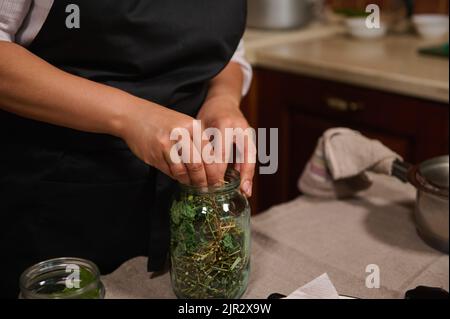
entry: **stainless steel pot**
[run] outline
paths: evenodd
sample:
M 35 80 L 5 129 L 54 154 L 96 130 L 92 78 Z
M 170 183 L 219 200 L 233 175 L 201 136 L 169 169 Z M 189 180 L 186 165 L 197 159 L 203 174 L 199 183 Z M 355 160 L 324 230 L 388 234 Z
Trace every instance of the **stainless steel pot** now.
M 313 16 L 314 0 L 248 0 L 248 12 L 247 25 L 250 27 L 268 29 L 284 29 L 295 28 L 304 26 L 310 22 Z
M 392 174 L 405 182 L 410 182 L 417 190 L 417 196 L 415 208 L 415 218 L 418 231 L 421 236 L 430 246 L 447 253 L 449 252 L 449 156 L 443 156 L 434 158 L 415 166 L 401 161 L 396 161 L 393 166 Z

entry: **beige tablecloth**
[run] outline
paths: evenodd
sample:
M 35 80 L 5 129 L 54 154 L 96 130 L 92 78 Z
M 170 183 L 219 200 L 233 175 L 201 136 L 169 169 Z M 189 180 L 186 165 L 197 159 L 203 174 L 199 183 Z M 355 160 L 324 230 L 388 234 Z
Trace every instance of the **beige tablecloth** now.
M 315 199 L 303 196 L 285 204 L 276 206 L 252 219 L 252 268 L 249 286 L 244 298 L 266 298 L 273 292 L 288 294 L 323 273 L 328 273 L 340 294 L 364 298 L 402 298 L 407 290 L 422 285 L 449 288 L 449 256 L 441 253 L 427 246 L 418 236 L 414 225 L 413 214 L 415 192 L 413 188 L 388 177 L 382 176 L 374 176 L 375 182 L 374 186 L 354 199 L 343 201 Z M 146 272 L 146 258 L 140 257 L 128 261 L 112 274 L 103 277 L 107 292 L 106 298 L 174 298 L 171 288 L 169 274 L 152 276 Z M 372 264 L 379 266 L 381 288 L 366 288 L 366 267 Z

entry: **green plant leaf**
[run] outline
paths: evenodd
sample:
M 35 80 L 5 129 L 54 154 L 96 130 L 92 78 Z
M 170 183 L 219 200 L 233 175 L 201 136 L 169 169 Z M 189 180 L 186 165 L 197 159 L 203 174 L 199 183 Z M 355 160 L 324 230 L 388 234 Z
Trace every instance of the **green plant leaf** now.
M 225 248 L 229 250 L 233 250 L 234 249 L 234 245 L 233 240 L 230 234 L 226 234 L 223 238 L 222 240 L 222 244 Z

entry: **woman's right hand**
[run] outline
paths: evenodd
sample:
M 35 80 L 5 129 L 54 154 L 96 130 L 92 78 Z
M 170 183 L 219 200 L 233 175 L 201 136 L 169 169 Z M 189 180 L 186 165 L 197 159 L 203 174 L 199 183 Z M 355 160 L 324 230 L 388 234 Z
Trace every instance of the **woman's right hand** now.
M 182 183 L 203 186 L 215 184 L 223 178 L 216 164 L 207 165 L 202 163 L 173 163 L 170 158 L 170 151 L 175 142 L 170 140 L 171 131 L 176 128 L 187 128 L 192 137 L 193 118 L 131 95 L 121 90 L 73 75 L 56 68 L 19 45 L 0 40 L 0 109 L 27 118 L 87 132 L 114 135 L 126 141 L 133 152 L 142 160 Z M 201 153 L 194 147 L 194 151 Z
M 124 119 L 119 126 L 118 136 L 125 140 L 132 151 L 137 156 L 147 164 L 156 168 L 181 183 L 191 185 L 202 186 L 213 185 L 221 181 L 224 176 L 219 176 L 220 172 L 217 164 L 206 164 L 202 162 L 193 163 L 192 156 L 193 152 L 197 152 L 198 158 L 201 158 L 202 150 L 200 145 L 194 145 L 192 137 L 194 119 L 186 115 L 147 101 L 139 105 L 132 107 L 123 115 Z M 191 153 L 188 161 L 173 161 L 171 158 L 171 151 L 174 145 L 178 141 L 171 141 L 170 138 L 172 131 L 179 128 L 187 130 L 190 133 L 191 139 L 190 147 Z

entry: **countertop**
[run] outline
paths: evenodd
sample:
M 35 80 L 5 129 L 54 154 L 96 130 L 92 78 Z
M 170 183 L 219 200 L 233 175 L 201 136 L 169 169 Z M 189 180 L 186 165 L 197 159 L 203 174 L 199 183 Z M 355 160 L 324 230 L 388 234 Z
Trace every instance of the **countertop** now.
M 414 188 L 389 177 L 373 175 L 374 185 L 367 191 L 361 193 L 355 198 L 343 201 L 331 200 L 324 200 L 303 196 L 284 204 L 276 206 L 252 219 L 252 267 L 249 286 L 244 298 L 266 298 L 273 292 L 288 294 L 322 274 L 327 272 L 339 294 L 363 298 L 403 298 L 406 291 L 421 285 L 440 287 L 449 290 L 449 256 L 433 249 L 426 245 L 417 234 L 412 217 L 415 194 Z M 150 276 L 146 271 L 146 258 L 140 257 L 128 261 L 113 273 L 102 278 L 106 288 L 106 298 L 174 298 L 168 273 Z M 380 288 L 366 288 L 365 281 L 367 276 L 366 269 L 367 265 L 378 265 L 380 272 Z
M 414 35 L 389 35 L 383 38 L 375 40 L 360 40 L 349 37 L 341 26 L 315 24 L 305 29 L 280 32 L 269 31 L 247 30 L 244 38 L 246 43 L 247 57 L 252 64 L 256 66 L 352 84 L 425 99 L 449 103 L 449 60 L 444 58 L 425 56 L 416 52 L 420 48 L 436 44 L 441 44 L 446 40 L 436 41 L 425 41 Z

